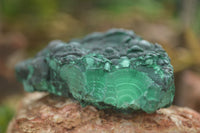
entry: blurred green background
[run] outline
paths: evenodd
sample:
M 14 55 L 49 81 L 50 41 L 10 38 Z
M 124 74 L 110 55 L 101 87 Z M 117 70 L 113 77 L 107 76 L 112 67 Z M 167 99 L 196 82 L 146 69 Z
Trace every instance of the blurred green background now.
M 47 0 L 0 0 L 0 133 L 6 132 L 7 125 L 15 113 L 20 99 L 24 94 L 22 85 L 16 81 L 14 73 L 14 66 L 16 63 L 34 55 L 38 51 L 44 47 L 52 40 L 59 40 L 68 41 L 73 38 L 81 37 L 89 33 L 96 31 L 105 31 L 111 28 L 123 28 L 133 30 L 145 39 L 155 43 L 156 42 L 160 43 L 166 50 L 171 58 L 175 70 L 176 90 L 176 94 L 174 104 L 181 106 L 187 106 L 200 112 L 200 38 L 200 1 L 196 0 Z

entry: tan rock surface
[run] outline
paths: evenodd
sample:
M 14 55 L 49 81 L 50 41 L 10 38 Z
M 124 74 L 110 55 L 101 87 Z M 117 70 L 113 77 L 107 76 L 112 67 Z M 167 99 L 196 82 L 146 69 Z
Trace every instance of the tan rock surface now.
M 54 96 L 41 93 L 33 93 L 27 95 L 22 102 L 15 118 L 11 122 L 8 129 L 8 133 L 196 133 L 200 132 L 200 114 L 188 108 L 184 108 L 173 106 L 169 108 L 159 110 L 155 113 L 151 114 L 140 112 L 129 114 L 122 114 L 114 112 L 108 111 L 100 111 L 93 107 L 89 106 L 82 108 L 77 102 L 70 99 L 59 97 Z

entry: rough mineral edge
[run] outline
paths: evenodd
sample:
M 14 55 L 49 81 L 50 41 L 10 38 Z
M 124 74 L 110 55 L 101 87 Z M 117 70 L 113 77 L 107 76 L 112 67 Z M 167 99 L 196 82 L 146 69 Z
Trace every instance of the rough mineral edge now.
M 79 103 L 70 99 L 49 95 L 38 93 L 33 93 L 27 95 L 22 102 L 17 114 L 10 124 L 8 129 L 8 133 L 72 133 L 134 133 L 158 133 L 156 132 L 165 133 L 196 133 L 200 132 L 200 114 L 188 108 L 173 106 L 169 108 L 159 110 L 152 114 L 142 113 L 122 114 L 114 112 L 107 112 L 102 110 L 100 111 L 93 107 L 94 106 L 81 107 Z
M 25 61 L 16 65 L 16 73 L 18 78 L 24 86 L 24 89 L 29 92 L 38 91 L 45 91 L 56 95 L 74 98 L 84 105 L 92 105 L 100 109 L 113 109 L 124 112 L 131 112 L 141 110 L 148 113 L 152 113 L 161 108 L 170 106 L 173 101 L 175 88 L 174 85 L 173 69 L 168 56 L 164 49 L 160 45 L 151 43 L 136 35 L 133 31 L 120 29 L 113 29 L 102 33 L 94 33 L 87 36 L 82 39 L 70 41 L 66 43 L 61 41 L 52 41 L 47 47 L 42 50 L 33 58 Z

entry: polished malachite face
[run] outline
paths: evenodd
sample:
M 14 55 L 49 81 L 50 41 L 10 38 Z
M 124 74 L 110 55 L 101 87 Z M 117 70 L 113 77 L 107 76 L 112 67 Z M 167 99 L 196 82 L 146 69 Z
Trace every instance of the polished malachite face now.
M 174 87 L 173 68 L 170 62 L 170 60 L 167 54 L 160 45 L 150 43 L 137 36 L 131 31 L 119 29 L 112 29 L 105 33 L 93 33 L 80 40 L 74 40 L 67 43 L 59 41 L 53 41 L 33 58 L 16 65 L 16 73 L 19 80 L 23 83 L 25 90 L 30 92 L 35 91 L 46 91 L 56 95 L 74 98 L 79 101 L 83 105 L 93 105 L 100 109 L 107 109 L 111 108 L 117 110 L 128 112 L 139 110 L 142 110 L 148 113 L 155 112 L 157 109 L 171 105 L 174 95 Z

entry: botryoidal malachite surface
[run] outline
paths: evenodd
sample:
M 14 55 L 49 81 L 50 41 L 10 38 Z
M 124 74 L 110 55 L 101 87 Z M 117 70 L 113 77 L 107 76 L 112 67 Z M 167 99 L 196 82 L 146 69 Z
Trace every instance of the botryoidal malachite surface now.
M 134 32 L 128 30 L 118 29 L 112 29 L 105 33 L 94 33 L 87 36 L 81 40 L 73 40 L 67 43 L 59 41 L 52 41 L 47 47 L 41 51 L 33 58 L 16 65 L 16 73 L 19 80 L 23 83 L 25 90 L 30 92 L 35 91 L 47 91 L 56 95 L 68 97 L 72 97 L 77 100 L 83 105 L 93 105 L 100 109 L 104 109 L 111 108 L 116 110 L 125 111 L 142 110 L 148 113 L 155 112 L 157 109 L 171 105 L 174 95 L 174 87 L 173 68 L 170 62 L 170 60 L 167 54 L 160 45 L 150 43 L 137 36 Z

